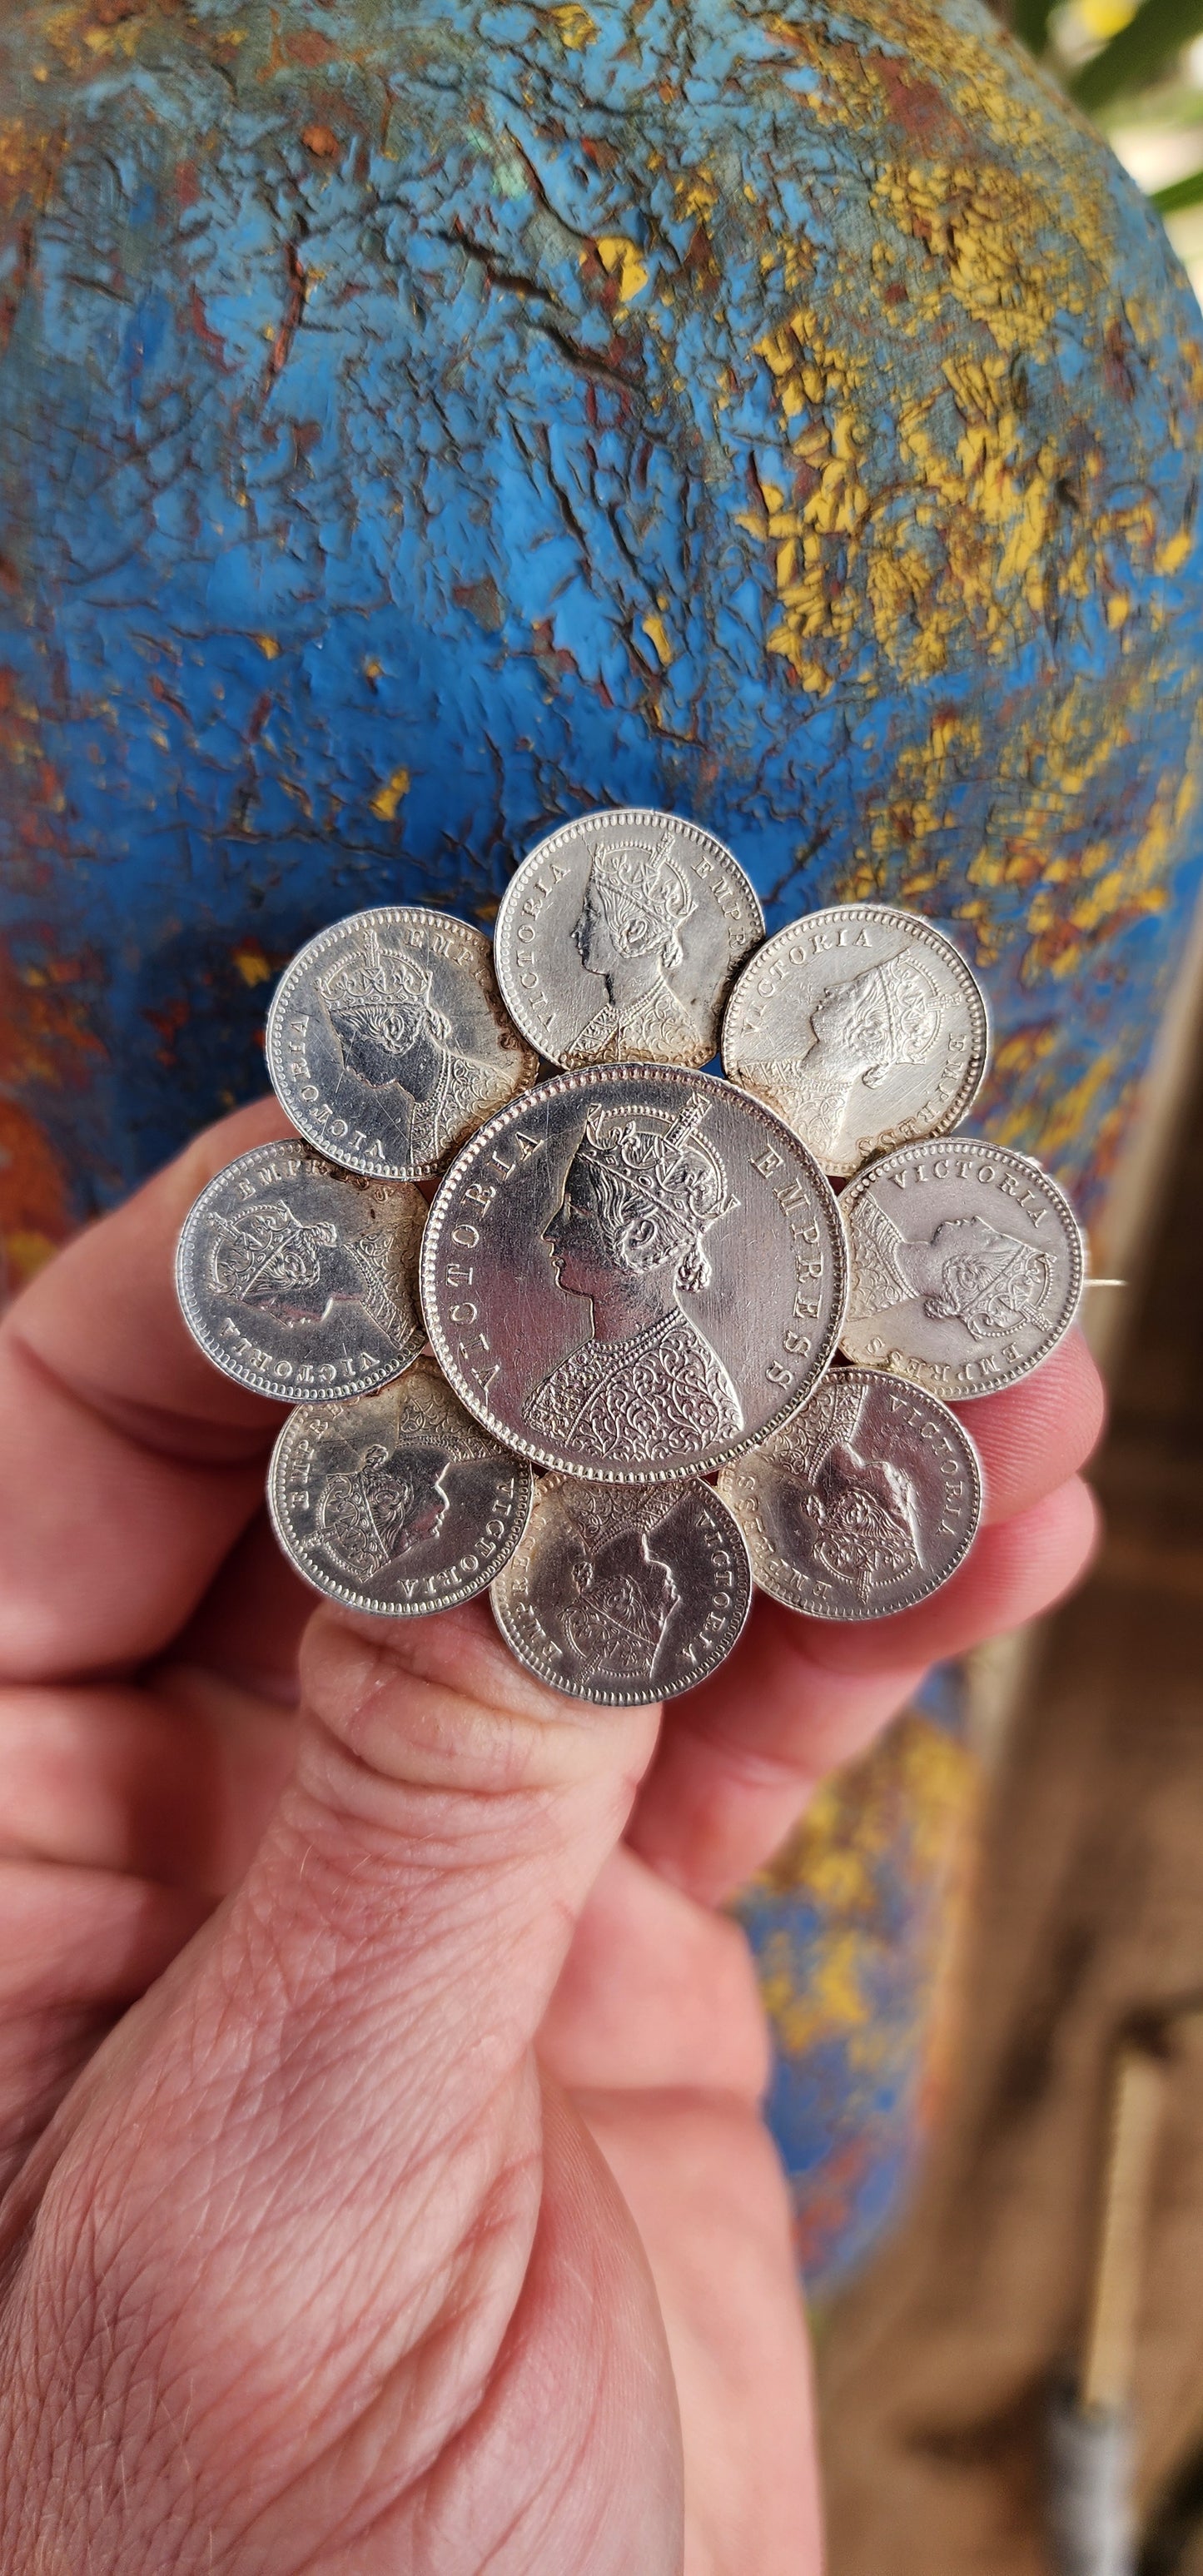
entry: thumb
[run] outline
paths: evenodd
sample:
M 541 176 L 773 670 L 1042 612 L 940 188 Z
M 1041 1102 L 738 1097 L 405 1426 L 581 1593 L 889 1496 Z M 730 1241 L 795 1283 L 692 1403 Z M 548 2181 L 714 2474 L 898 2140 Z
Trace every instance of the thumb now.
M 245 1893 L 251 1909 L 267 1906 L 275 1937 L 305 1940 L 305 1924 L 320 1920 L 323 1941 L 367 2009 L 382 2008 L 395 2028 L 400 1973 L 405 1985 L 407 2043 L 433 2078 L 439 2068 L 463 2117 L 474 2094 L 484 2100 L 501 2067 L 523 2054 L 539 2026 L 587 1894 L 622 1831 L 657 1737 L 660 1708 L 606 1709 L 550 1691 L 515 1662 L 481 1600 L 460 1611 L 398 1626 L 321 1610 L 310 1625 L 301 1662 L 305 1718 L 296 1773 Z
M 655 1740 L 659 1711 L 599 1709 L 549 1691 L 514 1664 L 482 1603 L 403 1626 L 318 1610 L 302 1651 L 303 1714 L 296 1767 L 242 1886 L 199 1935 L 94 2065 L 78 2117 L 63 2124 L 18 2288 L 18 2330 L 39 2351 L 49 2338 L 74 2391 L 104 2371 L 102 2422 L 117 2404 L 135 2448 L 171 2402 L 187 2426 L 186 2490 L 193 2499 L 212 2480 L 249 2515 L 322 2460 L 369 2414 L 387 2402 L 389 2481 L 415 2476 L 480 2403 L 547 2227 L 545 2157 L 573 2167 L 560 2209 L 605 2212 L 592 2240 L 618 2252 L 556 2262 L 557 2295 L 583 2310 L 568 2344 L 586 2351 L 599 2264 L 617 2266 L 628 2350 L 662 2349 L 650 2291 L 611 2183 L 585 2138 L 553 2108 L 552 2145 L 530 2049 L 584 1902 L 623 1825 Z M 140 2347 L 140 2367 L 129 2389 L 112 2383 Z

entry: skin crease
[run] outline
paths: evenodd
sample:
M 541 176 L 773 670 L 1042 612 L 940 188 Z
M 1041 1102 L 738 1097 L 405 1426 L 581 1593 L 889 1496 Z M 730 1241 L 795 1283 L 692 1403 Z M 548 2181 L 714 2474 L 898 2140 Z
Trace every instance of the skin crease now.
M 768 2044 L 743 1936 L 711 1907 L 777 1845 L 819 1778 L 867 1744 L 929 1660 L 1043 1607 L 1081 1572 L 1093 1511 L 1075 1474 L 1099 1428 L 1098 1382 L 1080 1343 L 1066 1344 L 1032 1383 L 971 1408 L 991 1491 L 992 1524 L 952 1585 L 917 1611 L 854 1633 L 806 1623 L 762 1601 L 729 1666 L 669 1711 L 601 1711 L 542 1690 L 502 1649 L 485 1606 L 403 1624 L 317 1609 L 272 1548 L 260 1509 L 265 1456 L 280 1413 L 205 1367 L 174 1311 L 170 1252 L 186 1207 L 210 1173 L 285 1122 L 269 1103 L 236 1114 L 47 1269 L 13 1311 L 0 1343 L 0 1764 L 6 1784 L 0 1847 L 0 2561 L 8 2576 L 336 2576 L 816 2576 L 822 2557 L 806 2351 L 781 2173 L 759 2115 Z

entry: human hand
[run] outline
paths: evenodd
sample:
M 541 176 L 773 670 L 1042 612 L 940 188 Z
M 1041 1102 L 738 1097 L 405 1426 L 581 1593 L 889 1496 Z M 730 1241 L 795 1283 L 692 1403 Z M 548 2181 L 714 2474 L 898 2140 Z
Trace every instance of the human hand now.
M 1041 1610 L 1079 1574 L 1091 1545 L 1093 1505 L 1074 1473 L 1098 1434 L 1099 1381 L 1078 1339 L 1019 1388 L 967 1408 L 985 1463 L 991 1522 L 955 1580 L 914 1612 L 859 1629 L 805 1622 L 762 1598 L 734 1658 L 668 1712 L 603 1710 L 545 1691 L 503 1649 L 485 1604 L 406 1625 L 318 1608 L 275 1551 L 262 1510 L 263 1464 L 280 1412 L 211 1372 L 185 1333 L 172 1296 L 173 1241 L 192 1197 L 220 1165 L 283 1126 L 270 1102 L 233 1116 L 48 1268 L 13 1310 L 0 1343 L 0 1779 L 0 2181 L 0 2564 L 14 2576 L 501 2576 L 802 2576 L 821 2560 L 805 2346 L 782 2178 L 759 2115 L 767 2039 L 743 1936 L 711 1908 L 777 1846 L 821 1775 L 860 1750 L 932 1661 Z

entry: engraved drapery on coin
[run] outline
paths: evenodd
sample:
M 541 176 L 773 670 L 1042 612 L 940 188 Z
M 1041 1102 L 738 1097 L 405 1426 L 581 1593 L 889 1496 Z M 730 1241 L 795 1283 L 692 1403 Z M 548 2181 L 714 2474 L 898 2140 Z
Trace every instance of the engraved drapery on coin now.
M 502 1569 L 527 1524 L 534 1481 L 527 1463 L 504 1450 L 468 1416 L 432 1361 L 423 1357 L 405 1377 L 377 1393 L 337 1406 L 299 1409 L 290 1416 L 276 1444 L 269 1469 L 268 1498 L 273 1526 L 287 1555 L 310 1584 L 346 1606 L 380 1615 L 417 1616 L 455 1606 L 484 1590 Z
M 745 1532 L 756 1583 L 776 1599 L 815 1618 L 867 1620 L 907 1609 L 936 1591 L 964 1560 L 978 1528 L 983 1492 L 975 1447 L 957 1419 L 939 1400 L 880 1371 L 836 1367 L 781 1430 L 723 1470 L 717 1488 Z
M 728 1003 L 721 1037 L 727 1075 L 769 1103 L 805 1141 L 827 1173 L 852 1175 L 870 1154 L 950 1129 L 965 1115 L 980 1085 L 989 1052 L 985 998 L 955 946 L 924 918 L 887 907 L 851 904 L 811 914 L 781 930 L 744 968 Z
M 751 1598 L 751 1574 L 744 1537 L 723 1502 L 700 1480 L 667 1487 L 597 1486 L 554 1474 L 539 1479 L 527 1534 L 491 1589 L 499 1629 L 519 1661 L 545 1682 L 567 1694 L 609 1706 L 635 1706 L 670 1697 L 699 1683 L 729 1655 L 745 1623 Z
M 267 1024 L 267 1064 L 273 1087 L 289 1116 L 304 1135 L 340 1164 L 374 1178 L 407 1179 L 432 1174 L 475 1128 L 536 1078 L 538 1061 L 509 1024 L 497 990 L 489 943 L 477 927 L 432 909 L 398 905 L 357 912 L 318 934 L 294 958 L 275 993 Z
M 851 1246 L 852 1281 L 841 1347 L 853 1361 L 895 1372 L 950 1402 L 981 1395 L 1016 1382 L 1046 1358 L 1073 1322 L 1080 1300 L 1084 1267 L 1082 1236 L 1065 1195 L 1033 1161 L 981 1139 L 967 1137 L 905 1147 L 873 1166 L 850 1185 L 840 1202 Z
M 177 1290 L 185 1321 L 208 1358 L 224 1372 L 260 1394 L 292 1404 L 339 1399 L 376 1389 L 410 1366 L 426 1338 L 417 1300 L 417 1259 L 427 1209 L 419 1192 L 410 1185 L 372 1182 L 338 1169 L 308 1144 L 294 1138 L 253 1148 L 216 1175 L 192 1207 L 180 1237 L 176 1265 Z
M 764 936 L 763 914 L 749 879 L 721 842 L 694 824 L 657 811 L 617 810 L 581 817 L 550 835 L 522 862 L 502 899 L 493 945 L 501 993 L 517 1025 L 551 1062 L 567 1066 L 622 1061 L 701 1067 L 716 1053 L 722 1007 L 738 967 Z
M 846 1250 L 833 1192 L 804 1147 L 762 1104 L 715 1078 L 678 1069 L 622 1066 L 565 1072 L 528 1093 L 472 1138 L 442 1183 L 427 1221 L 420 1278 L 430 1342 L 454 1386 L 486 1428 L 541 1464 L 600 1481 L 646 1483 L 708 1471 L 781 1422 L 814 1384 L 834 1350 L 846 1296 Z

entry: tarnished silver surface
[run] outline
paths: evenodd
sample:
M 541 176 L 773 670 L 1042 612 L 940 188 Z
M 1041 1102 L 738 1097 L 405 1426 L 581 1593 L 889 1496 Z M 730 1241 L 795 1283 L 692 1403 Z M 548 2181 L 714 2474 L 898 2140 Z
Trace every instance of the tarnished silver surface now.
M 599 1067 L 560 1074 L 518 1100 L 470 1141 L 439 1188 L 428 1218 L 419 1277 L 431 1344 L 464 1402 L 494 1434 L 542 1464 L 602 1482 L 646 1483 L 708 1471 L 780 1423 L 812 1387 L 836 1345 L 846 1293 L 846 1246 L 833 1192 L 802 1144 L 760 1103 L 716 1078 L 672 1068 Z
M 336 1407 L 301 1408 L 288 1419 L 272 1452 L 267 1498 L 276 1535 L 306 1581 L 347 1607 L 402 1618 L 453 1607 L 483 1591 L 501 1570 L 526 1527 L 534 1481 L 526 1462 L 506 1452 L 470 1419 L 428 1356 L 392 1386 Z
M 1075 1319 L 1083 1282 L 1085 1247 L 1065 1195 L 1032 1160 L 982 1139 L 968 1137 L 902 1148 L 865 1172 L 845 1191 L 840 1203 L 851 1246 L 852 1278 L 842 1348 L 857 1363 L 893 1371 L 951 1402 L 974 1397 L 1014 1383 L 1046 1358 Z
M 522 862 L 506 891 L 497 918 L 494 947 L 500 989 L 514 1021 L 549 1060 L 564 1066 L 623 1061 L 701 1067 L 717 1052 L 721 1011 L 735 973 L 765 933 L 761 906 L 747 877 L 723 844 L 695 824 L 652 810 L 615 810 L 581 817 L 550 835 Z
M 984 1075 L 989 1049 L 985 998 L 956 947 L 925 918 L 883 906 L 849 904 L 810 914 L 777 933 L 744 968 L 728 1003 L 721 1036 L 725 1072 L 774 1107 L 808 1144 L 825 1171 L 840 1177 L 855 1173 L 870 1154 L 949 1130 L 966 1114 Z
M 293 959 L 274 995 L 267 1023 L 267 1066 L 276 1095 L 299 1130 L 341 1165 L 374 1178 L 410 1179 L 434 1173 L 475 1128 L 537 1077 L 537 1060 L 510 1024 L 497 991 L 489 942 L 475 926 L 433 909 L 395 904 L 355 913 L 318 934 Z
M 518 1660 L 545 1682 L 569 1695 L 610 1706 L 634 1706 L 674 1696 L 701 1681 L 729 1655 L 745 1624 L 752 1592 L 748 1552 L 738 1525 L 714 1492 L 697 1479 L 667 1488 L 588 1485 L 555 1473 L 539 1479 L 527 1533 L 491 1591 L 497 1624 Z
M 176 1288 L 186 1323 L 209 1359 L 224 1372 L 260 1394 L 291 1404 L 336 1400 L 376 1389 L 410 1366 L 426 1339 L 417 1299 L 417 1261 L 426 1210 L 421 1194 L 410 1185 L 372 1182 L 337 1168 L 308 1144 L 294 1138 L 253 1148 L 216 1175 L 191 1208 L 180 1237 L 176 1263 Z
M 780 1602 L 818 1618 L 857 1621 L 878 1618 L 913 1606 L 937 1590 L 964 1560 L 978 1528 L 982 1504 L 981 1471 L 973 1444 L 954 1414 L 937 1399 L 880 1371 L 836 1367 L 781 1430 L 723 1470 L 717 1488 L 745 1533 L 756 1583 Z

